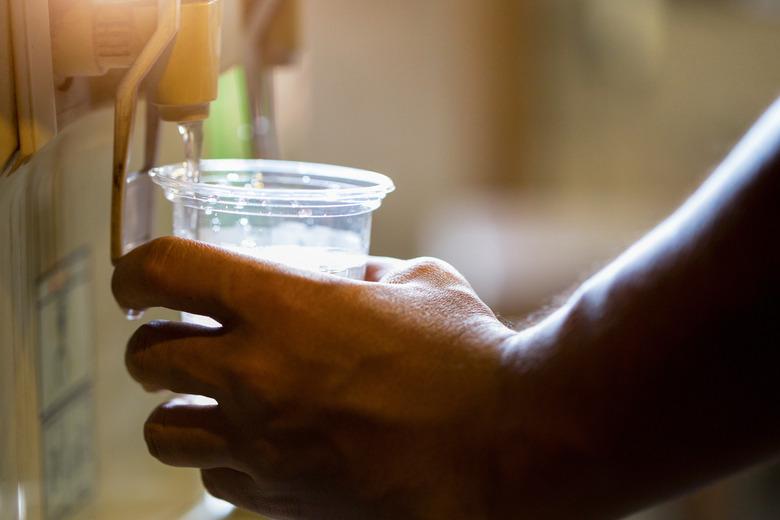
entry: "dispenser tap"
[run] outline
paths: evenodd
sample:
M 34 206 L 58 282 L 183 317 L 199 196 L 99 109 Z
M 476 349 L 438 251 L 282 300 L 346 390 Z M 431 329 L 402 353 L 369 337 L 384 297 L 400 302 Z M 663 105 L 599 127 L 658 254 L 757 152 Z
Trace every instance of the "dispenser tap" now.
M 222 21 L 222 7 L 221 0 L 185 0 L 181 7 L 181 21 L 179 30 L 171 48 L 159 61 L 152 73 L 149 101 L 158 106 L 160 117 L 166 121 L 179 123 L 203 120 L 208 117 L 210 103 L 217 99 L 218 78 L 220 71 L 220 41 Z

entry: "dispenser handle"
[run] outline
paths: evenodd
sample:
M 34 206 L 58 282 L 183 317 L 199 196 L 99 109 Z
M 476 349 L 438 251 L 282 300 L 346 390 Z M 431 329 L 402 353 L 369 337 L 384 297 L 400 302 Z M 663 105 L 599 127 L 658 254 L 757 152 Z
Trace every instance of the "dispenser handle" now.
M 118 88 L 115 103 L 114 145 L 113 158 L 111 229 L 110 249 L 112 263 L 115 264 L 124 253 L 124 209 L 130 141 L 140 85 L 172 42 L 179 30 L 181 21 L 181 0 L 158 0 L 158 18 L 156 30 L 137 58 L 123 78 Z
M 145 140 L 144 160 L 141 172 L 148 173 L 157 163 L 159 148 L 161 120 L 158 107 L 152 103 L 147 103 L 146 107 L 145 128 L 146 135 Z
M 156 165 L 159 145 L 160 116 L 156 106 L 151 103 L 146 103 L 146 120 L 145 131 L 146 137 L 143 166 L 138 170 L 127 174 L 125 183 L 124 208 L 122 226 L 122 232 L 123 248 L 128 250 L 147 242 L 152 239 L 154 216 L 154 185 L 149 174 L 150 170 Z

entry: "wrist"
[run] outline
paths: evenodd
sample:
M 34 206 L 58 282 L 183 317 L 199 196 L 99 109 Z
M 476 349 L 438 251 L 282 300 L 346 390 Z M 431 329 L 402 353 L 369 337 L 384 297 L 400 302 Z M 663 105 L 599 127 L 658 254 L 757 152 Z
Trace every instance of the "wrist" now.
M 498 406 L 496 436 L 493 440 L 491 481 L 493 488 L 490 504 L 494 507 L 489 517 L 510 517 L 522 514 L 535 518 L 588 518 L 586 502 L 600 486 L 597 471 L 600 445 L 592 425 L 594 418 L 590 413 L 589 391 L 569 357 L 572 351 L 587 352 L 585 335 L 572 335 L 570 330 L 575 320 L 571 308 L 564 307 L 538 325 L 517 333 L 502 344 L 501 388 Z

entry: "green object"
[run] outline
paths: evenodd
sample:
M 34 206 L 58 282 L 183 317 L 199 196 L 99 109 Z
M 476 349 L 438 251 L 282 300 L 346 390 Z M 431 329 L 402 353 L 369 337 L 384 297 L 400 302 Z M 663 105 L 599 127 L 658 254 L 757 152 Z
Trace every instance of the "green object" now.
M 228 70 L 220 76 L 218 86 L 219 90 L 218 99 L 211 104 L 210 115 L 204 126 L 204 144 L 203 157 L 217 159 L 229 159 L 252 158 L 252 129 L 251 116 L 245 71 L 242 67 L 237 66 Z

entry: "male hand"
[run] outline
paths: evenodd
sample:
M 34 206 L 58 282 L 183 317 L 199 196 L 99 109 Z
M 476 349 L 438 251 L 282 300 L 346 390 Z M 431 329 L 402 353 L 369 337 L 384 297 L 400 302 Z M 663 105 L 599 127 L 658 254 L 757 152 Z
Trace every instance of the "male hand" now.
M 175 322 L 156 322 L 141 326 L 128 343 L 126 362 L 131 375 L 148 389 L 164 389 L 214 398 L 210 405 L 179 399 L 156 408 L 144 426 L 149 452 L 168 465 L 200 468 L 208 492 L 242 507 L 277 518 L 405 518 L 484 517 L 495 460 L 490 449 L 500 411 L 502 384 L 502 346 L 514 336 L 476 295 L 460 274 L 444 262 L 431 259 L 410 260 L 372 259 L 365 282 L 298 270 L 241 256 L 202 243 L 167 237 L 135 249 L 118 263 L 113 280 L 114 295 L 122 307 L 138 309 L 159 306 L 214 317 L 223 327 L 215 329 Z

